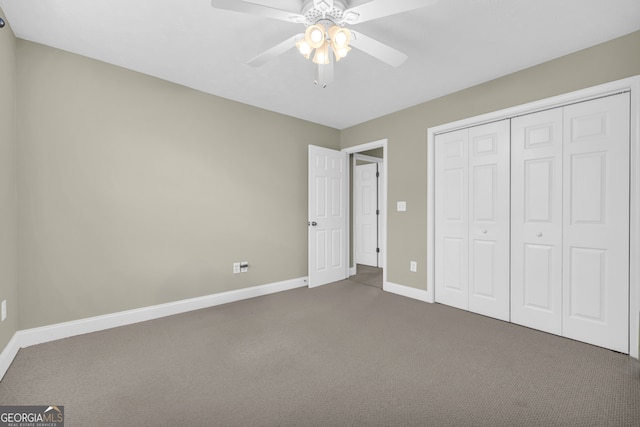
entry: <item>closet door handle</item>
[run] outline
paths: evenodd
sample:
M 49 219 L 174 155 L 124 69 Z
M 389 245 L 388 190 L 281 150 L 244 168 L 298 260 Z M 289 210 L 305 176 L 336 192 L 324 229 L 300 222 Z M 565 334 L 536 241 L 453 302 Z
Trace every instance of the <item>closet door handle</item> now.
M 542 237 L 543 235 L 543 233 L 541 232 L 539 232 L 537 233 L 536 234 L 537 237 Z
M 482 232 L 483 234 L 487 234 L 488 229 L 487 231 L 487 229 L 483 229 Z

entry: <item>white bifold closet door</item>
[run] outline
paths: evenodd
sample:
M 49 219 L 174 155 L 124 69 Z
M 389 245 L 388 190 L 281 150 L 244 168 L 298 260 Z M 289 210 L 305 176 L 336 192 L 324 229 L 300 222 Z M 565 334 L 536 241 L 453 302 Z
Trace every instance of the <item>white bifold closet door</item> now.
M 468 267 L 469 215 L 468 211 L 469 201 L 469 187 L 468 170 L 469 166 L 468 151 L 468 129 L 463 129 L 458 131 L 437 135 L 435 141 L 436 170 L 435 177 L 435 219 L 437 226 L 435 232 L 435 301 L 465 310 L 469 309 L 468 292 Z
M 629 227 L 629 93 L 602 98 L 512 119 L 512 229 L 511 320 L 516 323 L 623 352 L 628 352 Z
M 629 112 L 630 94 L 626 93 L 570 106 L 564 109 L 564 135 L 563 166 L 564 170 L 563 225 L 563 336 L 628 353 L 629 297 L 629 194 L 630 122 Z
M 559 108 L 512 119 L 512 132 L 511 153 L 512 157 L 511 256 L 511 322 L 560 335 L 562 331 L 562 294 L 563 258 L 562 239 L 563 234 L 562 197 L 563 109 Z
M 435 261 L 436 265 L 436 301 L 459 308 L 509 321 L 509 136 L 509 120 L 504 120 L 436 136 L 435 142 L 436 170 L 436 247 Z

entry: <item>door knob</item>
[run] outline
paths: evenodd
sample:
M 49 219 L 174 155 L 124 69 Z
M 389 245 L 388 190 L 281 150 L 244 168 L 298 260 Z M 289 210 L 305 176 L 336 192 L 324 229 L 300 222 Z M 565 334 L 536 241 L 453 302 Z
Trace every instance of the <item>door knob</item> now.
M 536 234 L 537 237 L 542 237 L 543 235 L 543 233 L 541 232 L 539 232 L 537 233 Z
M 313 226 L 314 226 L 314 227 L 318 225 L 317 222 L 313 221 L 312 222 L 308 222 L 308 225 Z
M 483 229 L 482 232 L 483 234 L 487 234 L 487 229 Z

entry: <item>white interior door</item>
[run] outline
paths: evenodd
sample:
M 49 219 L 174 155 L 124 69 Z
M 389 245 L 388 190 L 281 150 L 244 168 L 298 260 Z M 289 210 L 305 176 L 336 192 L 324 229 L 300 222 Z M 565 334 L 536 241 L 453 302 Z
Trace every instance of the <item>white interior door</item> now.
M 468 140 L 469 148 L 469 305 L 469 311 L 508 321 L 510 317 L 510 214 L 510 123 L 508 119 L 469 128 Z
M 564 172 L 563 231 L 564 246 L 563 297 L 563 336 L 628 353 L 629 291 L 629 113 L 630 95 L 626 93 L 564 107 L 564 143 L 563 168 Z
M 309 145 L 308 211 L 308 264 L 309 288 L 345 279 L 348 275 L 346 258 L 347 206 L 347 154 L 342 152 L 321 147 Z
M 440 303 L 467 310 L 469 302 L 468 293 L 468 236 L 469 232 L 468 213 L 469 188 L 468 169 L 468 129 L 460 130 L 435 136 L 435 225 L 435 300 Z
M 376 163 L 356 165 L 354 176 L 355 191 L 354 212 L 354 221 L 355 253 L 356 263 L 376 267 L 379 265 L 378 254 L 378 231 L 379 227 L 378 222 L 379 217 L 378 202 L 378 177 L 377 179 L 378 168 Z
M 378 267 L 385 269 L 386 251 L 385 243 L 386 229 L 386 195 L 384 190 L 385 174 L 386 173 L 383 162 L 378 162 L 378 208 L 379 212 L 378 219 Z
M 511 126 L 511 278 L 511 322 L 560 335 L 562 331 L 562 142 L 563 112 L 562 107 L 512 119 Z

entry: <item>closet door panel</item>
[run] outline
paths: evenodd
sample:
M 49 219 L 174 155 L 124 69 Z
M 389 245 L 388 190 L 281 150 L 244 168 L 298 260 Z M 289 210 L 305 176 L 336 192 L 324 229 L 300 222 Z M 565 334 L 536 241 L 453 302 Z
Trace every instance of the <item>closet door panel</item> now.
M 621 94 L 565 107 L 564 113 L 564 218 L 563 325 L 563 336 L 628 353 L 629 234 L 629 94 Z
M 512 184 L 511 229 L 511 322 L 556 334 L 561 334 L 562 318 L 562 112 L 559 108 L 514 118 L 511 125 Z
M 469 310 L 481 314 L 509 321 L 509 197 L 509 120 L 505 120 L 469 128 L 469 213 Z
M 437 302 L 467 310 L 468 306 L 468 202 L 469 195 L 468 186 L 468 130 L 462 130 L 436 136 L 435 141 L 436 170 L 435 179 L 435 213 L 436 228 L 435 243 L 436 247 L 435 260 L 435 298 Z

